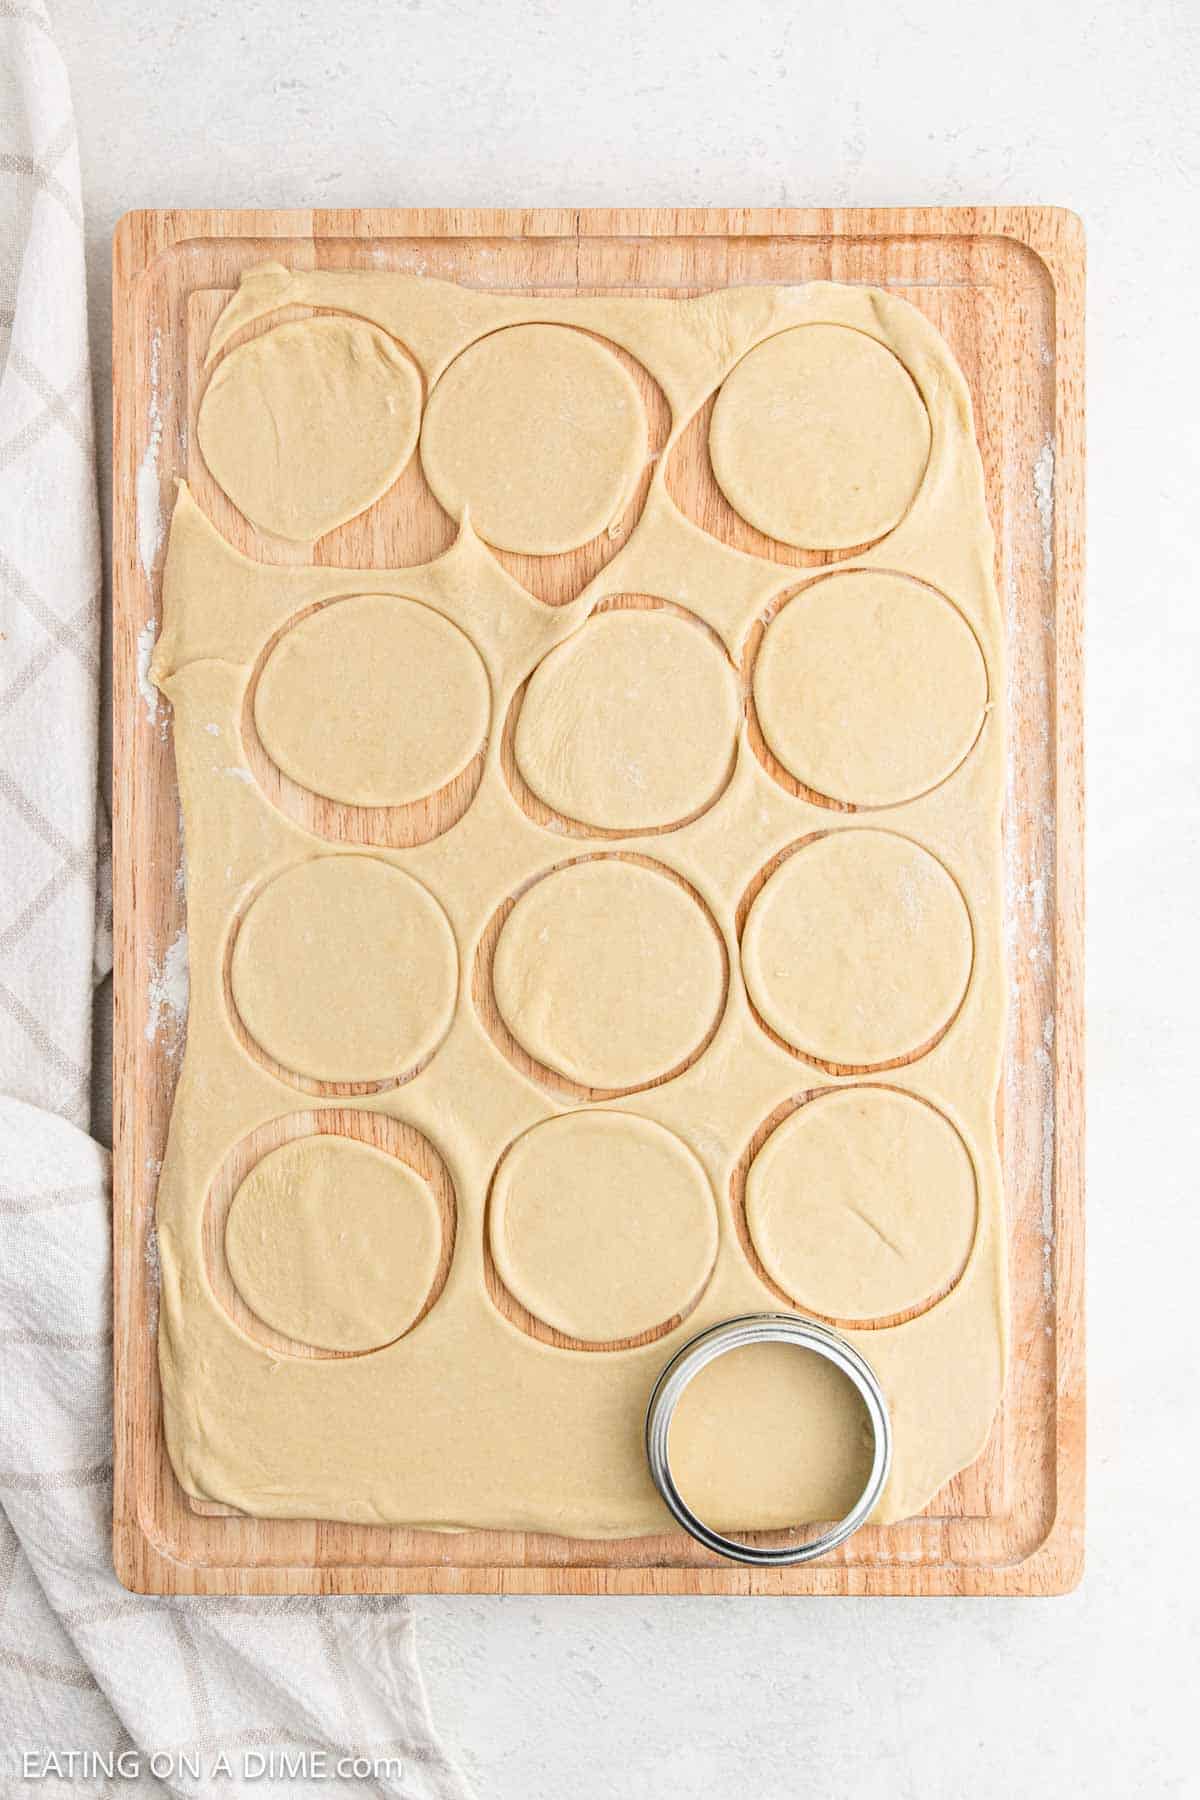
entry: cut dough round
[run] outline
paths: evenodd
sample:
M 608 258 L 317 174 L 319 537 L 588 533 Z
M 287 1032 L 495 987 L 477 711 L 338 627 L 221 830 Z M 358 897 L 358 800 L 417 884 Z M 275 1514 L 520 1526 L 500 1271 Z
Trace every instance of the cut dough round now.
M 928 414 L 911 376 L 891 350 L 863 332 L 842 326 L 816 324 L 788 329 L 753 348 L 730 373 L 719 392 L 710 425 L 710 453 L 714 476 L 730 504 L 752 526 L 781 542 L 807 549 L 847 549 L 870 542 L 892 529 L 908 509 L 920 485 L 928 458 L 931 438 Z
M 941 1114 L 911 1096 L 886 1088 L 862 1087 L 827 1092 L 796 1110 L 768 1138 L 747 1172 L 745 1217 L 753 1244 L 767 1272 L 794 1303 L 847 1323 L 882 1318 L 913 1308 L 943 1291 L 963 1271 L 975 1233 L 976 1189 L 973 1165 L 960 1135 Z
M 696 1051 L 716 1021 L 724 990 L 724 960 L 718 936 L 698 904 L 668 875 L 618 857 L 573 864 L 551 872 L 519 898 L 500 932 L 493 964 L 493 987 L 499 1012 L 518 1043 L 542 1065 L 583 1085 L 603 1089 L 634 1088 L 661 1078 Z
M 891 833 L 863 828 L 828 833 L 789 856 L 768 879 L 749 909 L 742 941 L 742 963 L 748 991 L 763 1020 L 800 1053 L 852 1067 L 869 1067 L 916 1053 L 952 1019 L 966 991 L 974 950 L 970 923 L 960 890 L 940 862 L 914 842 Z
M 717 1250 L 717 1221 L 713 1194 L 702 1166 L 679 1137 L 655 1122 L 626 1113 L 572 1113 L 534 1126 L 508 1151 L 497 1171 L 491 1198 L 489 1233 L 492 1255 L 505 1286 L 539 1321 L 588 1343 L 612 1342 L 650 1331 L 691 1308 L 711 1272 Z
M 541 555 L 570 551 L 606 530 L 627 508 L 648 452 L 645 413 L 635 383 L 611 351 L 582 332 L 561 326 L 532 324 L 503 328 L 469 346 L 439 378 L 430 396 L 421 437 L 421 459 L 429 484 L 446 511 L 458 520 L 467 508 L 475 531 L 496 548 Z
M 532 676 L 521 707 L 515 739 L 516 760 L 529 787 L 550 806 L 568 818 L 606 829 L 635 831 L 670 825 L 702 809 L 722 788 L 732 764 L 739 711 L 736 678 L 727 661 L 701 628 L 663 610 L 616 610 L 599 614 L 544 659 Z
M 262 668 L 254 700 L 254 721 L 265 750 L 284 773 L 311 791 L 351 805 L 376 806 L 404 805 L 432 794 L 462 771 L 483 744 L 489 717 L 489 681 L 478 652 L 458 627 L 424 604 L 391 595 L 369 595 L 338 600 L 309 615 L 282 636 Z
M 390 1342 L 405 1332 L 422 1310 L 435 1278 L 440 1257 L 441 1225 L 437 1202 L 427 1183 L 395 1157 L 351 1139 L 317 1135 L 287 1143 L 263 1157 L 238 1188 L 227 1219 L 225 1237 L 226 1260 L 236 1288 L 251 1311 L 268 1326 L 297 1342 L 329 1350 L 364 1351 Z
M 891 805 L 916 797 L 939 783 L 960 764 L 978 735 L 988 698 L 987 673 L 977 640 L 961 614 L 946 600 L 904 576 L 857 570 L 821 579 L 792 598 L 766 629 L 752 679 L 755 704 L 764 739 L 791 775 L 824 796 L 866 807 Z
M 386 862 L 366 855 L 321 856 L 291 867 L 269 883 L 252 902 L 238 931 L 231 962 L 232 996 L 243 1025 L 257 1044 L 285 1069 L 314 1080 L 361 1083 L 388 1080 L 412 1069 L 434 1051 L 449 1025 L 456 997 L 457 953 L 451 929 L 439 905 L 417 881 Z
M 742 1346 L 715 1359 L 697 1373 L 682 1393 L 668 1434 L 671 1469 L 681 1494 L 701 1519 L 713 1527 L 741 1537 L 749 1529 L 785 1528 L 816 1520 L 828 1521 L 845 1517 L 864 1490 L 872 1466 L 873 1442 L 866 1406 L 848 1377 L 817 1353 L 789 1344 L 771 1341 Z
M 230 352 L 215 370 L 201 402 L 196 429 L 204 459 L 219 485 L 252 523 L 283 538 L 303 542 L 314 540 L 368 508 L 396 479 L 414 453 L 420 421 L 421 381 L 415 366 L 394 341 L 373 325 L 345 318 L 318 317 L 280 326 Z

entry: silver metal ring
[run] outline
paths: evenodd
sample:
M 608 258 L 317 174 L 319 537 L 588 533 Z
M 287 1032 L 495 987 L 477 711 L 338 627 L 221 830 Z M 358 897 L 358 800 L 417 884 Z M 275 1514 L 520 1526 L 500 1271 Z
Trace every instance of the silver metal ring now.
M 646 1452 L 655 1486 L 677 1522 L 705 1547 L 731 1560 L 754 1565 L 791 1565 L 813 1561 L 846 1541 L 868 1518 L 886 1486 L 891 1464 L 892 1436 L 886 1400 L 877 1376 L 864 1357 L 838 1332 L 821 1322 L 795 1313 L 771 1312 L 741 1315 L 708 1328 L 689 1340 L 662 1370 L 649 1401 L 645 1423 Z M 732 1350 L 753 1344 L 780 1340 L 823 1356 L 849 1379 L 864 1402 L 872 1430 L 874 1447 L 872 1467 L 861 1495 L 843 1519 L 815 1539 L 803 1543 L 769 1547 L 748 1544 L 722 1535 L 704 1523 L 687 1505 L 674 1482 L 669 1455 L 669 1430 L 677 1406 L 687 1386 L 707 1364 Z

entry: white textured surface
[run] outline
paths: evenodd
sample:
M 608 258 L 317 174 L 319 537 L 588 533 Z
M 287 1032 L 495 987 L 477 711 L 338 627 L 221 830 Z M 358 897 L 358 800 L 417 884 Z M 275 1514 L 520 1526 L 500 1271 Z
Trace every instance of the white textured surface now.
M 55 11 L 75 85 L 90 239 L 96 378 L 105 415 L 110 227 L 132 205 L 1060 202 L 1083 213 L 1090 235 L 1091 579 L 1090 583 L 1091 1475 L 1089 1570 L 1077 1596 L 1048 1602 L 417 1601 L 436 1716 L 488 1800 L 684 1796 L 691 1800 L 791 1800 L 802 1793 L 867 1800 L 1166 1796 L 1195 1792 L 1194 1685 L 1200 1638 L 1195 1548 L 1194 1358 L 1183 1354 L 1197 1267 L 1195 1024 L 1198 805 L 1195 758 L 1200 489 L 1196 332 L 1200 13 L 1186 0 L 1012 0 L 1004 9 L 963 0 L 820 7 L 699 0 L 476 0 L 470 4 L 228 0 L 186 8 L 141 0 L 58 0 Z

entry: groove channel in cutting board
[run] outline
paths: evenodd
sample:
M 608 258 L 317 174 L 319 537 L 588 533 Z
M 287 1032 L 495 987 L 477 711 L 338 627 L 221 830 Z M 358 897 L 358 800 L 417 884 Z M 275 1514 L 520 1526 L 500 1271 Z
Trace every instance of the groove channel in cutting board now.
M 337 602 L 284 637 L 261 677 L 254 711 L 265 742 L 288 752 L 259 711 L 276 658 L 337 612 L 373 604 L 342 597 L 348 578 L 376 603 L 370 656 L 355 665 L 344 619 L 322 658 L 318 716 L 387 668 L 390 615 L 423 600 L 464 632 L 488 664 L 496 707 L 561 638 L 578 647 L 585 610 L 601 592 L 644 589 L 691 602 L 736 657 L 754 620 L 789 586 L 790 567 L 732 551 L 676 513 L 660 484 L 624 548 L 572 608 L 547 607 L 509 580 L 469 526 L 435 564 L 390 570 L 271 566 L 231 549 L 187 491 L 172 517 L 162 636 L 150 673 L 171 700 L 188 844 L 187 909 L 197 996 L 240 894 L 255 889 L 233 946 L 231 992 L 245 1029 L 287 1077 L 413 1085 L 368 1099 L 426 1129 L 455 1163 L 466 1228 L 445 1295 L 420 1331 L 363 1362 L 284 1370 L 235 1335 L 189 1278 L 202 1167 L 279 1108 L 277 1085 L 250 1068 L 205 1006 L 194 1010 L 157 1203 L 165 1288 L 161 1365 L 173 1461 L 190 1492 L 255 1514 L 493 1527 L 600 1536 L 661 1530 L 635 1433 L 654 1359 L 644 1353 L 549 1356 L 504 1330 L 484 1295 L 477 1231 L 485 1186 L 502 1149 L 544 1104 L 501 1063 L 475 1015 L 499 1012 L 542 1091 L 564 1076 L 608 1100 L 633 1094 L 695 1151 L 722 1192 L 731 1158 L 796 1084 L 796 1056 L 851 1078 L 902 1060 L 921 1093 L 959 1118 L 978 1177 L 974 1252 L 944 1305 L 870 1337 L 894 1410 L 896 1454 L 880 1522 L 910 1517 L 981 1451 L 1002 1391 L 1007 1314 L 994 1108 L 1002 1043 L 1002 719 L 995 713 L 959 775 L 878 829 L 860 825 L 804 841 L 816 821 L 745 755 L 733 790 L 648 863 L 617 847 L 547 870 L 548 837 L 512 813 L 493 743 L 478 800 L 451 833 L 395 857 L 330 856 L 285 826 L 250 778 L 233 787 L 245 677 L 270 635 L 306 604 Z M 1002 689 L 1002 625 L 968 391 L 944 340 L 907 301 L 848 284 L 729 288 L 693 300 L 512 298 L 421 279 L 296 271 L 271 262 L 252 270 L 212 331 L 217 356 L 247 318 L 293 300 L 342 313 L 283 324 L 217 359 L 199 406 L 198 444 L 222 486 L 271 520 L 302 500 L 310 515 L 344 513 L 351 473 L 366 509 L 380 454 L 395 450 L 341 337 L 354 317 L 388 330 L 388 370 L 406 345 L 431 381 L 421 461 L 437 493 L 505 542 L 557 549 L 600 532 L 646 457 L 645 415 L 633 381 L 589 330 L 625 345 L 665 384 L 679 428 L 718 381 L 735 394 L 750 344 L 809 345 L 803 392 L 840 409 L 846 380 L 868 382 L 847 417 L 900 400 L 900 449 L 864 445 L 818 481 L 808 432 L 799 514 L 779 493 L 767 515 L 802 540 L 848 544 L 892 517 L 916 465 L 930 460 L 918 503 L 872 556 L 952 593 L 979 636 L 996 691 Z M 759 1440 L 762 1468 L 723 1520 L 738 1531 L 787 1524 L 801 1494 L 806 1517 L 837 1517 L 835 1414 L 816 1393 Z M 591 1343 L 687 1312 L 694 1273 L 681 1242 L 654 1305 L 592 1305 L 582 1275 L 546 1220 L 544 1284 L 492 1247 L 513 1293 L 543 1292 L 542 1318 Z M 725 1230 L 695 1324 L 764 1304 L 764 1290 Z M 445 921 L 452 921 L 460 968 L 504 899 L 514 901 L 473 999 L 449 1021 Z M 313 383 L 321 410 L 287 457 L 288 419 L 308 408 L 307 361 L 335 347 L 336 405 Z M 591 678 L 582 755 L 633 756 Z M 261 445 L 239 477 L 220 473 L 244 451 L 205 426 L 236 390 L 252 405 L 237 434 Z M 648 720 L 683 759 L 701 696 L 693 670 L 679 724 L 666 724 L 668 674 Z M 733 915 L 748 880 L 788 844 L 795 850 L 752 901 L 731 978 Z M 481 362 L 478 402 L 446 440 L 438 395 L 462 412 L 458 371 Z M 457 705 L 450 685 L 427 673 L 428 751 Z M 806 1476 L 788 1495 L 777 1450 L 813 1430 Z M 340 751 L 328 742 L 304 780 L 332 796 Z M 616 1277 L 621 1248 L 600 1242 L 583 1262 Z M 421 883 L 444 911 L 439 941 L 419 916 Z M 741 1459 L 712 1431 L 714 1478 Z M 884 675 L 875 706 L 909 748 L 905 717 L 891 718 Z M 296 734 L 314 717 L 302 685 L 290 698 Z M 248 365 L 276 368 L 266 395 L 237 372 Z M 375 1431 L 403 1391 L 408 1399 L 381 1446 Z M 835 681 L 811 694 L 820 712 L 839 705 Z M 608 614 L 609 652 L 634 619 Z M 344 1302 L 331 1292 L 312 1315 L 332 1320 Z M 802 1388 L 818 1371 L 799 1361 L 790 1376 Z M 495 369 L 516 380 L 496 405 Z M 303 353 L 285 381 L 273 359 Z M 737 494 L 726 453 L 713 470 Z M 641 628 L 695 635 L 665 618 Z M 765 424 L 779 404 L 758 393 Z

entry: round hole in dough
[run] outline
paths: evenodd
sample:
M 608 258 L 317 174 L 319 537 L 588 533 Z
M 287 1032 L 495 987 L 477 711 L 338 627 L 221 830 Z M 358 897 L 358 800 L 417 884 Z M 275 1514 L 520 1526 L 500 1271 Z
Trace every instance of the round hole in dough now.
M 748 990 L 761 1017 L 784 1041 L 802 1053 L 844 1066 L 867 1067 L 918 1053 L 954 1016 L 966 990 L 973 956 L 972 928 L 960 890 L 940 862 L 912 840 L 880 830 L 848 829 L 818 837 L 787 857 L 763 885 L 749 909 L 742 940 L 742 964 Z
M 620 857 L 565 865 L 539 880 L 518 899 L 499 934 L 491 974 L 499 1014 L 518 1043 L 543 1066 L 584 1086 L 613 1091 L 645 1085 L 665 1075 L 697 1051 L 717 1020 L 725 985 L 725 964 L 719 936 L 696 900 L 666 873 Z
M 533 674 L 522 703 L 515 738 L 515 757 L 526 784 L 548 805 L 569 819 L 610 830 L 641 831 L 671 825 L 702 809 L 722 788 L 731 768 L 739 713 L 737 681 L 727 661 L 702 628 L 664 610 L 618 609 L 597 615 L 544 659 Z
M 669 1452 L 673 1476 L 688 1505 L 710 1526 L 736 1536 L 753 1529 L 775 1529 L 843 1518 L 864 1490 L 872 1465 L 873 1443 L 866 1406 L 848 1377 L 818 1354 L 794 1345 L 766 1342 L 741 1347 L 709 1362 L 685 1388 L 670 1427 Z
M 707 1280 L 717 1253 L 715 1201 L 704 1169 L 676 1134 L 651 1120 L 619 1112 L 579 1112 L 548 1120 L 525 1133 L 502 1159 L 493 1185 L 488 1235 L 495 1265 L 506 1287 L 538 1320 L 570 1336 L 591 1343 L 613 1342 L 648 1332 L 690 1309 Z
M 353 854 L 318 857 L 291 867 L 268 883 L 249 906 L 234 943 L 230 972 L 233 1000 L 245 1029 L 266 1054 L 291 1072 L 316 1080 L 359 1083 L 390 1080 L 413 1069 L 434 1051 L 448 1027 L 456 998 L 457 954 L 452 931 L 439 905 L 417 881 L 381 859 Z
M 353 806 L 399 806 L 430 796 L 463 770 L 482 745 L 489 717 L 489 681 L 478 652 L 459 628 L 427 605 L 393 595 L 367 595 L 337 600 L 308 615 L 280 637 L 261 670 L 254 701 L 254 721 L 265 750 L 284 773 L 310 791 Z
M 216 367 L 200 404 L 197 427 L 203 459 L 221 488 L 253 524 L 291 541 L 313 541 L 366 509 L 393 483 L 410 460 L 417 441 L 421 407 L 421 381 L 416 369 L 400 347 L 376 327 L 354 319 L 319 317 L 280 326 L 230 352 Z
M 745 1203 L 751 1241 L 769 1275 L 794 1303 L 847 1323 L 883 1318 L 917 1307 L 944 1291 L 961 1274 L 972 1244 L 976 1222 L 976 1186 L 972 1162 L 960 1135 L 940 1113 L 913 1097 L 887 1088 L 861 1087 L 827 1092 L 797 1109 L 766 1140 L 747 1173 Z
M 390 1342 L 407 1330 L 424 1306 L 437 1272 L 442 1241 L 439 1205 L 427 1183 L 398 1159 L 350 1139 L 329 1135 L 294 1140 L 265 1155 L 241 1184 L 232 1202 L 225 1230 L 226 1261 L 237 1290 L 251 1311 L 268 1326 L 294 1341 L 331 1351 L 364 1351 Z
M 827 576 L 794 596 L 768 625 L 755 665 L 752 691 L 763 736 L 777 759 L 796 779 L 826 797 L 864 807 L 887 806 L 919 796 L 948 776 L 967 755 L 978 734 L 988 700 L 987 672 L 977 640 L 958 610 L 938 594 L 903 576 L 869 570 Z
M 843 325 L 816 324 L 788 329 L 756 346 L 732 370 L 718 393 L 710 425 L 710 455 L 716 482 L 737 513 L 758 530 L 789 545 L 816 550 L 850 549 L 881 537 L 899 522 L 918 491 L 928 459 L 931 438 L 928 414 L 914 382 L 897 357 L 871 336 Z
M 499 549 L 542 555 L 569 551 L 593 539 L 619 518 L 629 504 L 648 453 L 646 417 L 635 383 L 614 355 L 592 337 L 564 326 L 532 324 L 503 328 L 469 346 L 439 378 L 430 396 L 421 437 L 421 459 L 430 487 L 447 512 L 457 520 L 467 508 L 478 535 Z

